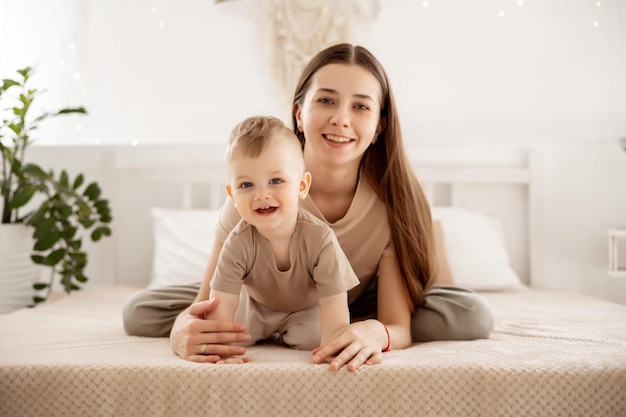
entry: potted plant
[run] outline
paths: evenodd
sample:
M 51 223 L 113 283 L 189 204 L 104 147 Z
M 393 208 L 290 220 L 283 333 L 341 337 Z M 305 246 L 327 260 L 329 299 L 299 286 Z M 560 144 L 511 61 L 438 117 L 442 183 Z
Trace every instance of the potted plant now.
M 96 182 L 86 184 L 82 173 L 73 178 L 63 169 L 58 175 L 51 170 L 45 170 L 36 164 L 26 162 L 26 151 L 34 141 L 33 134 L 43 120 L 73 113 L 86 114 L 85 108 L 64 108 L 55 112 L 45 112 L 31 117 L 34 101 L 43 91 L 29 87 L 28 83 L 33 72 L 31 66 L 17 71 L 20 76 L 15 79 L 3 79 L 0 88 L 0 150 L 2 161 L 0 182 L 1 196 L 1 225 L 20 225 L 24 228 L 32 228 L 30 261 L 35 264 L 51 268 L 50 278 L 43 281 L 37 280 L 33 285 L 33 303 L 37 303 L 46 300 L 52 291 L 56 273 L 62 286 L 67 293 L 80 289 L 80 284 L 89 281 L 84 272 L 87 262 L 87 254 L 82 247 L 83 235 L 88 232 L 92 241 L 99 241 L 102 237 L 111 235 L 109 224 L 112 219 L 108 201 L 102 197 L 100 188 Z M 0 276 L 10 274 L 0 264 Z

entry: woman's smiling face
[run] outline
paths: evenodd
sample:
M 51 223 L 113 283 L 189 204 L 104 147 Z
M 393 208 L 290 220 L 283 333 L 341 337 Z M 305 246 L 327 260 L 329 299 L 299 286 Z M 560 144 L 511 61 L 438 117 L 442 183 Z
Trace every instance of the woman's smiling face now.
M 367 70 L 359 65 L 337 64 L 330 64 L 320 68 L 314 75 L 301 105 L 296 110 L 296 119 L 306 138 L 305 153 L 308 161 L 316 160 L 323 163 L 340 164 L 358 163 L 366 150 L 380 131 L 381 87 L 377 79 Z

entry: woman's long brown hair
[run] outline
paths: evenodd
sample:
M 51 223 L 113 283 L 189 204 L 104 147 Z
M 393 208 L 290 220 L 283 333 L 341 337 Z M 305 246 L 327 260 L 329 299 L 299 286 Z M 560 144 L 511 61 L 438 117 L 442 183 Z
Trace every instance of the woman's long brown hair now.
M 383 67 L 377 59 L 365 48 L 345 43 L 332 46 L 320 52 L 312 58 L 303 71 L 296 87 L 293 102 L 294 113 L 292 117 L 293 128 L 303 147 L 306 141 L 303 133 L 298 130 L 295 115 L 296 105 L 302 106 L 303 99 L 309 89 L 312 77 L 319 69 L 329 64 L 336 63 L 361 66 L 374 75 L 381 85 L 382 98 L 380 119 L 382 128 L 375 141 L 365 152 L 361 161 L 361 170 L 380 199 L 386 206 L 393 244 L 401 274 L 410 299 L 412 311 L 424 301 L 423 292 L 436 273 L 436 262 L 430 206 L 406 154 L 392 90 Z

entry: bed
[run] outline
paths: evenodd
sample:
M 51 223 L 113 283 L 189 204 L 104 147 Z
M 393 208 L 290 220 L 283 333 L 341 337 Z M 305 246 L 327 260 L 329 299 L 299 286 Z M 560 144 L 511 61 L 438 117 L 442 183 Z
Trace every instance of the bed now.
M 111 149 L 106 156 L 108 182 L 116 186 L 112 204 L 116 215 L 114 237 L 106 252 L 110 277 L 71 295 L 57 295 L 40 307 L 0 315 L 0 416 L 336 416 L 626 416 L 626 306 L 573 293 L 543 289 L 535 283 L 541 272 L 541 157 L 532 151 L 462 166 L 438 150 L 415 152 L 415 166 L 433 205 L 433 214 L 442 224 L 451 265 L 459 284 L 480 292 L 494 311 L 496 323 L 489 340 L 420 343 L 401 351 L 385 352 L 383 364 L 352 371 L 331 372 L 326 365 L 307 364 L 310 353 L 268 345 L 249 347 L 251 362 L 244 365 L 197 364 L 182 360 L 172 353 L 166 338 L 127 337 L 122 329 L 121 310 L 126 299 L 141 288 L 195 280 L 203 264 L 217 209 L 224 199 L 219 152 L 178 147 L 174 149 Z

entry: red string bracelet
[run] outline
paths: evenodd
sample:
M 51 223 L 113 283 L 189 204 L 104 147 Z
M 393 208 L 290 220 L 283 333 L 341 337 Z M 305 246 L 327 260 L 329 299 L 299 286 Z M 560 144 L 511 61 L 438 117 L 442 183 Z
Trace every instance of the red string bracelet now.
M 381 325 L 382 323 L 384 327 L 387 335 L 387 346 L 381 351 L 384 352 L 389 352 L 390 350 L 390 335 L 389 331 L 387 327 L 384 323 L 381 322 Z

